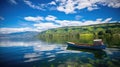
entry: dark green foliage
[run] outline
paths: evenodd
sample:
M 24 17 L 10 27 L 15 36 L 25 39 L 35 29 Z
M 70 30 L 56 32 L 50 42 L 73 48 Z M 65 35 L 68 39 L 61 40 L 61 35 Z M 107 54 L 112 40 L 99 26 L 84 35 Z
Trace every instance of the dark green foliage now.
M 56 40 L 60 41 L 57 39 L 63 39 L 65 41 L 77 41 L 75 40 L 80 41 L 85 42 L 85 40 L 89 40 L 93 39 L 92 40 L 96 38 L 100 38 L 104 40 L 106 43 L 110 44 L 110 42 L 113 38 L 114 40 L 112 41 L 117 40 L 119 40 L 120 42 L 120 23 L 107 23 L 103 24 L 92 25 L 84 26 L 76 26 L 64 27 L 58 28 L 47 30 L 43 32 L 42 32 L 37 36 L 41 39 L 50 39 L 48 38 L 53 39 L 56 41 Z M 113 42 L 113 44 L 120 45 L 120 43 L 118 42 Z M 91 43 L 93 42 L 88 42 Z M 87 41 L 86 43 L 88 43 Z M 83 41 L 82 40 L 83 38 Z
M 105 33 L 112 33 L 111 30 L 106 30 Z
M 78 26 L 64 27 L 53 29 L 48 30 L 40 33 L 39 35 L 41 36 L 45 35 L 46 36 L 50 36 L 48 35 L 52 36 L 50 35 L 57 36 L 69 36 L 83 34 L 87 34 L 85 33 L 89 34 L 88 33 L 96 35 L 103 35 L 107 33 L 112 34 L 120 34 L 120 24 L 118 23 L 110 23 L 108 24 L 99 24 L 95 25 L 83 26 Z
M 98 34 L 99 35 L 103 35 L 104 34 L 103 31 L 99 31 Z

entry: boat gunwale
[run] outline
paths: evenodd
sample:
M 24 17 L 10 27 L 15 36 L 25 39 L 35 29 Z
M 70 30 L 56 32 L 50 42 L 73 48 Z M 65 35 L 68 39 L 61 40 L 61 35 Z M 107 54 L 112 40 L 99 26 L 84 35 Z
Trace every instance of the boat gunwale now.
M 88 44 L 80 43 L 68 42 L 66 43 L 78 46 L 94 46 L 92 44 Z

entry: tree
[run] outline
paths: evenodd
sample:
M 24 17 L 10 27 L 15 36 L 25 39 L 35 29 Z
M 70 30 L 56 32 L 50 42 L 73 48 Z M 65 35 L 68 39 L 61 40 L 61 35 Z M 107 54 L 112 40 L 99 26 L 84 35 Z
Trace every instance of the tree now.
M 98 34 L 99 35 L 103 35 L 104 34 L 103 31 L 99 31 Z

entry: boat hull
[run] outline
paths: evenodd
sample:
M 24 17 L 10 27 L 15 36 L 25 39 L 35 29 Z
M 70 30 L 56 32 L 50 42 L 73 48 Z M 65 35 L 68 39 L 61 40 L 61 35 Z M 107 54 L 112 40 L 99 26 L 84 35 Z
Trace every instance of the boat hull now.
M 71 43 L 67 43 L 69 48 L 70 47 L 71 47 L 83 49 L 105 49 L 107 47 L 105 45 L 95 46 L 86 46 L 78 45 Z

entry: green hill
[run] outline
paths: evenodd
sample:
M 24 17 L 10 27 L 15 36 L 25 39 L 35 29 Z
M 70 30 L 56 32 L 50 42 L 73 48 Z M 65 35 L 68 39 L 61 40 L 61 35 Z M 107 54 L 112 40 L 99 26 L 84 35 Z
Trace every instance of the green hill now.
M 95 25 L 83 26 L 76 26 L 64 27 L 52 29 L 45 31 L 42 32 L 38 35 L 41 36 L 49 37 L 52 36 L 57 36 L 61 37 L 66 36 L 74 36 L 80 34 L 87 34 L 102 35 L 107 33 L 112 34 L 120 34 L 120 23 L 111 23 L 107 24 L 99 24 Z
M 41 39 L 46 41 L 46 38 L 48 42 L 49 40 L 47 39 L 52 39 L 50 40 L 54 39 L 53 41 L 53 42 L 57 42 L 58 41 L 54 41 L 54 40 L 61 39 L 65 41 L 71 41 L 80 42 L 81 40 L 86 38 L 86 41 L 90 39 L 92 39 L 92 40 L 96 38 L 101 38 L 106 42 L 107 42 L 108 45 L 110 43 L 108 42 L 112 39 L 116 40 L 117 41 L 119 42 L 113 43 L 112 44 L 118 45 L 120 44 L 119 40 L 120 42 L 120 23 L 105 23 L 103 24 L 90 25 L 86 26 L 72 26 L 64 27 L 56 28 L 44 31 L 40 33 L 39 33 L 38 37 Z M 67 40 L 64 40 L 65 37 Z M 93 43 L 91 42 L 93 41 L 89 42 L 89 43 Z M 87 42 L 82 42 L 85 43 Z M 77 41 L 76 40 L 77 38 Z

